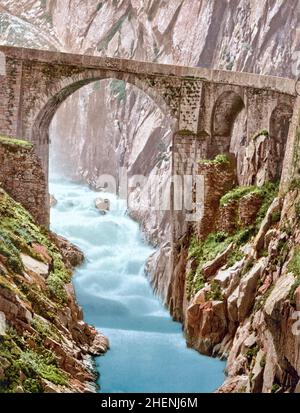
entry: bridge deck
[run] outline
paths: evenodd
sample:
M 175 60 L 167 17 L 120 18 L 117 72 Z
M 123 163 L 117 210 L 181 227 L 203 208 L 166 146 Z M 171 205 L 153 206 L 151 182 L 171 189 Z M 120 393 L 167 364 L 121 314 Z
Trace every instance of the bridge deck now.
M 124 59 L 75 54 L 23 48 L 0 45 L 0 52 L 4 53 L 6 57 L 22 60 L 43 62 L 43 63 L 74 66 L 86 69 L 101 69 L 150 76 L 159 76 L 168 77 L 173 76 L 183 78 L 190 78 L 201 79 L 208 82 L 221 83 L 261 89 L 268 89 L 291 95 L 296 96 L 296 81 L 291 79 L 272 76 L 266 76 L 243 72 L 236 72 L 221 70 L 209 70 L 209 69 L 157 63 Z

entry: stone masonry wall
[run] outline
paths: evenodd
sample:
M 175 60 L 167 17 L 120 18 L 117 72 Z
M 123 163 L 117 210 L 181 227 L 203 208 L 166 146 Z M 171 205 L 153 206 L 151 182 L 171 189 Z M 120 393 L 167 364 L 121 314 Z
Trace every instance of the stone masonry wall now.
M 0 138 L 0 186 L 12 196 L 15 200 L 23 205 L 40 225 L 49 226 L 49 212 L 48 191 L 47 184 L 44 173 L 42 169 L 41 163 L 34 151 L 33 146 L 26 144 L 21 144 L 14 140 L 10 143 Z

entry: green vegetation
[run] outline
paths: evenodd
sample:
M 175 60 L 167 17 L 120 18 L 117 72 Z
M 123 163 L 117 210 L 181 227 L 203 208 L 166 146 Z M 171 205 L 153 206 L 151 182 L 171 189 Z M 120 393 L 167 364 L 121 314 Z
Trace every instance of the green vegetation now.
M 23 148 L 30 149 L 33 147 L 33 144 L 27 141 L 11 138 L 7 136 L 0 135 L 0 144 L 15 146 Z
M 20 251 L 42 261 L 45 259 L 35 252 L 31 243 L 36 243 L 45 246 L 52 260 L 52 269 L 48 279 L 48 289 L 49 297 L 60 303 L 66 302 L 66 296 L 64 288 L 64 284 L 69 282 L 71 278 L 71 271 L 66 268 L 60 253 L 56 247 L 49 239 L 46 231 L 35 225 L 31 216 L 22 206 L 11 199 L 4 191 L 0 190 L 0 254 L 7 258 L 9 267 L 12 272 L 16 274 L 22 274 L 23 270 L 23 265 L 20 256 Z
M 279 183 L 275 183 L 269 182 L 260 188 L 263 201 L 262 205 L 257 216 L 256 223 L 257 227 L 261 227 L 260 226 L 268 211 L 273 201 L 276 197 L 278 195 L 279 187 Z
M 237 249 L 235 249 L 229 256 L 227 262 L 227 268 L 231 268 L 236 263 L 242 260 L 245 256 L 245 255 L 241 250 Z
M 202 160 L 198 163 L 205 165 L 228 165 L 226 166 L 230 165 L 230 161 L 227 155 L 225 154 L 218 154 L 214 159 L 210 160 Z
M 277 212 L 272 213 L 272 223 L 275 223 L 273 224 L 280 222 L 281 216 L 281 211 L 277 211 Z
M 55 361 L 54 356 L 38 354 L 32 351 L 28 350 L 20 354 L 20 358 L 19 362 L 22 370 L 30 370 L 30 374 L 40 377 L 58 385 L 66 385 L 67 381 L 66 375 L 56 366 L 53 364 Z
M 266 362 L 266 354 L 264 354 L 260 362 L 260 366 L 261 368 L 265 368 Z
M 254 140 L 260 136 L 269 136 L 269 131 L 265 129 L 263 129 L 258 131 L 253 135 L 252 139 Z
M 15 392 L 20 385 L 25 392 L 38 393 L 43 391 L 42 379 L 47 380 L 57 385 L 63 385 L 67 384 L 68 379 L 65 373 L 58 367 L 56 359 L 52 352 L 45 349 L 44 343 L 45 339 L 50 337 L 61 343 L 61 334 L 54 324 L 57 320 L 57 313 L 62 311 L 67 301 L 65 286 L 71 280 L 71 271 L 65 266 L 60 253 L 56 246 L 49 237 L 48 231 L 36 225 L 31 216 L 21 205 L 15 202 L 0 188 L 0 258 L 5 264 L 0 274 L 0 287 L 8 290 L 14 294 L 27 305 L 31 305 L 35 314 L 31 323 L 32 331 L 26 331 L 22 334 L 8 327 L 5 335 L 0 337 L 0 364 L 5 366 L 5 378 L 0 380 L 0 392 Z M 48 254 L 52 259 L 49 276 L 44 286 L 27 283 L 23 275 L 24 270 L 20 254 L 24 253 L 43 262 L 48 262 L 48 258 L 35 251 L 34 244 L 43 245 L 46 249 Z
M 189 258 L 194 260 L 196 266 L 195 270 L 191 270 L 187 277 L 187 294 L 189 298 L 195 295 L 205 285 L 205 281 L 203 277 L 203 271 L 202 271 L 204 264 L 216 258 L 221 253 L 225 251 L 232 242 L 234 245 L 233 252 L 230 254 L 228 262 L 235 264 L 236 260 L 242 259 L 244 255 L 239 248 L 249 240 L 252 234 L 251 230 L 247 229 L 248 230 L 242 230 L 232 235 L 223 232 L 213 233 L 209 234 L 205 240 L 200 242 L 194 237 L 190 243 L 189 254 Z M 214 290 L 213 293 L 214 296 L 218 295 L 218 291 Z
M 195 133 L 191 131 L 188 129 L 184 129 L 180 130 L 176 133 L 180 136 L 195 136 Z
M 271 393 L 279 393 L 279 392 L 282 388 L 280 385 L 275 383 L 276 384 L 273 384 L 271 391 Z
M 120 80 L 112 80 L 110 85 L 112 94 L 116 97 L 117 97 L 119 103 L 122 101 L 126 101 L 126 84 L 124 81 Z
M 206 293 L 206 300 L 219 301 L 223 301 L 224 299 L 222 292 L 221 286 L 214 280 L 213 280 L 210 285 L 210 291 Z
M 54 384 L 61 385 L 67 384 L 67 378 L 63 371 L 58 366 L 55 357 L 51 352 L 46 350 L 36 342 L 36 347 L 35 351 L 29 348 L 24 337 L 20 336 L 16 331 L 10 328 L 7 332 L 5 336 L 0 336 L 0 361 L 6 372 L 5 379 L 0 380 L 0 388 L 2 393 L 15 393 L 18 386 L 22 385 L 23 389 L 27 392 L 34 393 L 39 393 L 43 392 L 41 380 L 46 379 Z M 23 377 L 20 376 L 21 372 Z
M 218 255 L 226 250 L 230 244 L 233 244 L 233 249 L 227 258 L 226 268 L 230 268 L 237 262 L 242 260 L 245 256 L 240 247 L 244 245 L 256 234 L 260 227 L 261 223 L 278 192 L 278 184 L 270 182 L 261 187 L 252 186 L 250 187 L 237 187 L 225 195 L 220 201 L 220 205 L 224 206 L 231 202 L 236 202 L 240 200 L 244 197 L 252 194 L 256 194 L 262 198 L 262 205 L 257 215 L 256 222 L 252 225 L 246 228 L 238 228 L 234 234 L 229 234 L 222 232 L 212 233 L 204 240 L 200 242 L 194 237 L 191 241 L 189 251 L 189 258 L 193 260 L 194 269 L 188 273 L 186 286 L 188 299 L 192 297 L 206 284 L 203 275 L 203 267 L 206 263 L 215 259 Z M 215 286 L 211 284 L 211 299 L 221 298 L 219 289 Z M 214 160 L 208 162 L 220 163 L 228 161 L 227 159 L 219 156 Z M 271 217 L 274 223 L 280 219 L 280 212 Z M 249 261 L 246 265 L 249 271 L 253 265 L 253 261 Z
M 296 202 L 295 207 L 295 211 L 298 222 L 300 222 L 300 200 Z
M 289 190 L 292 191 L 296 190 L 300 190 L 300 179 L 298 178 L 293 178 L 289 185 Z
M 232 202 L 239 201 L 244 197 L 249 195 L 256 194 L 260 194 L 257 187 L 255 186 L 243 187 L 245 186 L 238 186 L 223 196 L 220 201 L 220 206 L 224 206 Z
M 232 202 L 239 202 L 243 197 L 254 195 L 262 197 L 262 205 L 257 216 L 256 224 L 258 228 L 259 227 L 275 197 L 277 196 L 279 187 L 278 183 L 267 182 L 266 184 L 261 187 L 253 186 L 247 186 L 249 187 L 241 186 L 237 187 L 232 190 L 223 196 L 220 201 L 220 206 L 222 207 Z M 278 216 L 273 218 L 278 219 Z
M 259 349 L 257 346 L 256 346 L 249 348 L 246 352 L 246 356 L 249 362 L 251 362 L 253 358 L 254 359 L 255 359 L 258 353 Z

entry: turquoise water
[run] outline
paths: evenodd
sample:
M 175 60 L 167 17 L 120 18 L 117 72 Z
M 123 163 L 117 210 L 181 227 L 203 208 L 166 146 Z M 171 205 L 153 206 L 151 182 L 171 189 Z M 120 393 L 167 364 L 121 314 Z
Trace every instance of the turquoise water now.
M 58 205 L 51 211 L 51 222 L 52 230 L 66 237 L 81 248 L 85 254 L 86 262 L 75 272 L 74 281 L 78 302 L 83 308 L 86 322 L 94 325 L 109 338 L 111 349 L 104 357 L 97 358 L 97 367 L 101 373 L 99 381 L 101 392 L 112 393 L 145 392 L 143 393 L 212 392 L 224 381 L 224 372 L 225 364 L 221 361 L 203 356 L 186 347 L 180 324 L 173 322 L 168 313 L 154 295 L 144 274 L 145 260 L 154 251 L 144 242 L 138 225 L 126 216 L 125 204 L 112 195 L 97 194 L 85 186 L 60 180 L 50 183 L 50 191 L 58 199 Z M 95 200 L 99 196 L 111 199 L 112 211 L 105 216 L 101 216 L 94 206 Z

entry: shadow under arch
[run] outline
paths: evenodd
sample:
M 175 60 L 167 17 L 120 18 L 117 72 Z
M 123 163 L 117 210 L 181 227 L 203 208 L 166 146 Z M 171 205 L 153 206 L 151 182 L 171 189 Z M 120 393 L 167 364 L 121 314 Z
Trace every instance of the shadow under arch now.
M 235 122 L 238 116 L 245 108 L 244 102 L 241 96 L 237 93 L 233 91 L 225 91 L 217 98 L 212 112 L 211 129 L 211 149 L 209 155 L 212 158 L 220 153 L 229 153 L 230 151 L 231 138 Z

